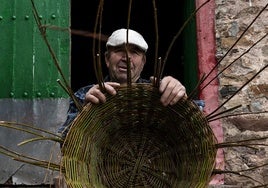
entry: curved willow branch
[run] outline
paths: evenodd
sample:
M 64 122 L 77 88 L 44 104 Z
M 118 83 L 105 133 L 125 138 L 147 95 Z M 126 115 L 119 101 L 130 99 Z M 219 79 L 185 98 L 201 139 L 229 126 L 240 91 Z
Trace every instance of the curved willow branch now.
M 54 138 L 51 137 L 53 141 L 62 142 L 63 140 L 63 138 L 61 136 L 47 130 L 35 127 L 34 126 L 23 123 L 15 122 L 4 121 L 0 121 L 0 127 L 4 127 L 13 129 L 25 132 L 39 137 L 44 137 L 43 133 L 44 134 L 47 134 L 54 137 Z M 18 127 L 21 126 L 22 128 Z M 29 129 L 24 129 L 27 128 Z M 48 140 L 50 140 L 49 138 Z M 29 130 L 30 129 L 32 130 Z
M 9 149 L 5 147 L 0 145 L 0 153 L 1 153 L 7 156 L 12 158 L 14 160 L 37 166 L 44 168 L 49 168 L 47 169 L 59 171 L 61 170 L 65 170 L 60 167 L 60 165 L 53 163 L 52 163 L 48 161 L 41 160 L 18 153 Z

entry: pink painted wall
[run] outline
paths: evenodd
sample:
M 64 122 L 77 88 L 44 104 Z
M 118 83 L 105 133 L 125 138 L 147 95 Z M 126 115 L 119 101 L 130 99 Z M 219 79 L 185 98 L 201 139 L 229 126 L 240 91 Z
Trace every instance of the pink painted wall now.
M 211 0 L 199 10 L 196 16 L 197 30 L 197 37 L 198 59 L 198 64 L 200 79 L 203 74 L 208 74 L 216 64 L 216 60 L 215 56 L 216 52 L 215 31 L 215 24 L 214 26 L 215 18 L 215 0 Z M 208 85 L 205 89 L 201 91 L 199 97 L 205 101 L 205 106 L 204 111 L 207 115 L 216 109 L 219 105 L 218 90 L 218 83 L 217 79 Z M 210 124 L 219 143 L 223 141 L 223 132 L 222 127 L 220 121 L 214 121 L 210 123 Z M 222 150 L 218 150 L 216 161 L 216 169 L 224 169 L 224 158 Z M 209 184 L 223 184 L 224 182 L 223 175 L 216 175 Z M 201 88 L 217 74 L 217 68 L 212 73 L 207 79 L 207 80 L 201 87 Z M 196 7 L 198 8 L 208 0 L 196 0 Z

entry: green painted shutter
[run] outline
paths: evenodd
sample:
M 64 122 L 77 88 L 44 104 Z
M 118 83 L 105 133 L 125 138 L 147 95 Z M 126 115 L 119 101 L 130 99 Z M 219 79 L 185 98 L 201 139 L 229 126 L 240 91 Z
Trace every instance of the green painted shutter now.
M 62 79 L 55 66 L 53 60 L 43 39 L 41 36 L 33 16 L 31 1 L 29 0 L 0 0 L 0 72 L 1 87 L 0 94 L 0 98 L 21 98 L 30 99 L 34 98 L 67 97 L 67 95 L 57 82 L 57 79 Z M 70 5 L 69 1 L 59 0 L 41 0 L 39 1 L 34 1 L 41 21 L 45 25 L 56 26 L 60 28 L 69 28 L 70 22 Z M 70 34 L 67 32 L 60 29 L 47 29 L 47 36 L 50 44 L 55 52 L 61 68 L 69 83 L 70 67 Z
M 198 82 L 198 77 L 197 56 L 197 48 L 196 25 L 195 18 L 193 18 L 190 23 L 189 22 L 183 33 L 183 37 L 184 39 L 183 43 L 184 55 L 184 83 L 189 94 L 194 88 L 195 88 Z M 184 20 L 186 20 L 195 10 L 195 1 L 193 0 L 185 0 L 184 3 Z

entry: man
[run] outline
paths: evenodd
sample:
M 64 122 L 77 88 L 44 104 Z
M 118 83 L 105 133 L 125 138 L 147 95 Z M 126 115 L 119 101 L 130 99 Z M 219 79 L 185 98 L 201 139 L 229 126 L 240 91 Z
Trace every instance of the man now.
M 107 93 L 112 95 L 116 95 L 116 88 L 120 87 L 120 85 L 127 83 L 127 61 L 131 62 L 130 63 L 131 81 L 134 83 L 148 83 L 151 81 L 140 78 L 141 73 L 146 62 L 146 53 L 148 46 L 142 35 L 135 31 L 130 29 L 120 29 L 113 32 L 112 34 L 108 39 L 106 44 L 107 50 L 105 53 L 105 59 L 106 65 L 109 70 L 109 76 L 106 77 L 104 85 Z M 161 95 L 160 101 L 164 106 L 176 104 L 186 93 L 185 87 L 176 79 L 170 76 L 166 76 L 160 81 L 159 91 Z M 105 102 L 106 98 L 104 94 L 100 89 L 98 84 L 86 86 L 80 89 L 75 93 L 76 96 L 82 104 L 90 102 L 96 104 Z M 66 122 L 62 126 L 59 130 L 65 137 L 68 131 L 68 130 L 71 123 L 78 114 L 78 110 L 75 105 L 73 101 L 71 101 Z

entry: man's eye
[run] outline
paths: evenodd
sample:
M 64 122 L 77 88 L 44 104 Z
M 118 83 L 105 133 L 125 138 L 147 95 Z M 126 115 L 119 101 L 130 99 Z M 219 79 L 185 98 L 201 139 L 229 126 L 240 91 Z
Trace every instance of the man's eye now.
M 130 53 L 139 55 L 141 53 L 137 50 L 130 50 Z

